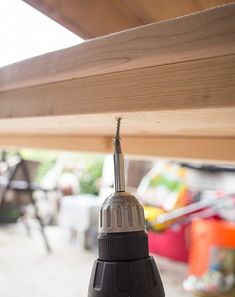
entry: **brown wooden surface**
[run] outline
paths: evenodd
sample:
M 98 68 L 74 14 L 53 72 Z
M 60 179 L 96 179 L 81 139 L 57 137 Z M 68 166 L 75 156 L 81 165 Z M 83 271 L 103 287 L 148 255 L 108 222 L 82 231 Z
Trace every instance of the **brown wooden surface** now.
M 89 41 L 74 47 L 38 57 L 8 66 L 0 68 L 0 91 L 53 82 L 91 76 L 142 68 L 208 58 L 231 54 L 235 53 L 235 4 L 230 5 L 196 14 L 186 17 L 150 25 Z
M 111 140 L 115 130 L 115 118 L 120 115 L 123 119 L 122 135 L 125 140 L 125 151 L 130 154 L 137 154 L 177 158 L 185 158 L 227 161 L 234 161 L 235 113 L 235 4 L 174 20 L 146 26 L 94 40 L 67 50 L 54 53 L 5 67 L 0 70 L 0 146 L 31 146 L 92 151 L 110 151 L 112 147 Z
M 60 116 L 51 116 L 23 118 L 14 118 L 4 119 L 0 121 L 0 135 L 22 134 L 29 135 L 35 134 L 54 135 L 66 134 L 73 135 L 83 135 L 110 136 L 114 134 L 116 123 L 115 117 L 118 115 L 123 118 L 122 131 L 122 135 L 141 135 L 152 136 L 156 135 L 163 136 L 180 136 L 227 137 L 234 137 L 235 125 L 234 121 L 235 107 L 228 107 L 226 108 L 212 108 L 204 109 L 200 108 L 192 110 L 168 110 L 148 112 L 120 113 L 82 115 Z
M 232 2 L 232 0 L 65 0 L 23 0 L 42 12 L 85 39 L 105 35 L 123 30 L 159 21 L 170 19 L 200 11 Z
M 0 100 L 1 104 L 0 115 L 1 119 L 0 132 L 5 133 L 57 133 L 70 132 L 94 135 L 104 133 L 110 136 L 113 132 L 109 123 L 115 122 L 115 116 L 122 116 L 127 122 L 129 126 L 124 126 L 123 133 L 136 134 L 140 132 L 151 135 L 158 134 L 180 135 L 235 136 L 235 124 L 234 120 L 235 108 L 235 55 L 227 56 L 146 68 L 78 79 L 69 80 L 56 83 L 46 84 L 0 93 Z M 18 118 L 24 118 L 21 122 Z
M 191 137 L 161 137 L 153 136 L 149 137 L 141 136 L 126 136 L 122 138 L 122 144 L 125 154 L 144 156 L 148 156 L 165 158 L 169 158 L 177 160 L 197 160 L 206 162 L 210 162 L 235 163 L 235 138 L 213 138 Z M 91 152 L 113 153 L 113 136 L 91 136 L 57 135 L 15 135 L 7 136 L 0 135 L 0 147 L 20 147 L 43 148 Z

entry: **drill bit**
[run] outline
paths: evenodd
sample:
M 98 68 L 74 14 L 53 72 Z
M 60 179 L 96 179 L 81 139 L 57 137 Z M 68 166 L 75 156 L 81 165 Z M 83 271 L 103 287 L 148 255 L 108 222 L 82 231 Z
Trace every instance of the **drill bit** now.
M 115 192 L 125 192 L 125 174 L 124 161 L 124 157 L 122 153 L 121 144 L 120 132 L 121 118 L 117 118 L 117 122 L 116 135 L 114 141 L 114 180 Z
M 120 134 L 121 118 L 117 118 L 117 122 L 116 133 L 114 140 L 114 144 L 115 154 L 122 154 L 121 144 L 120 139 L 121 141 Z

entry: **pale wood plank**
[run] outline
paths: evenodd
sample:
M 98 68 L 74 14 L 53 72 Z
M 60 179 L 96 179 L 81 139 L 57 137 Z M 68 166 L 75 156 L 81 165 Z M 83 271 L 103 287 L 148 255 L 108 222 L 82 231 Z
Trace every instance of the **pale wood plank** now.
M 45 116 L 66 116 L 70 115 L 120 113 L 125 112 L 130 113 L 137 112 L 177 110 L 194 110 L 196 115 L 199 108 L 208 109 L 225 108 L 229 109 L 235 107 L 235 55 L 227 56 L 195 61 L 190 61 L 182 63 L 146 68 L 135 70 L 77 79 L 42 85 L 5 92 L 0 92 L 0 101 L 1 105 L 0 114 L 0 118 L 34 117 Z M 197 128 L 197 122 L 194 127 Z
M 103 74 L 108 73 L 181 62 L 184 61 L 227 55 L 235 52 L 235 3 L 188 16 L 168 21 L 152 24 L 123 32 L 92 40 L 71 48 L 48 54 L 8 66 L 0 69 L 0 91 L 7 90 L 35 85 Z
M 153 136 L 149 137 L 137 136 L 136 137 L 128 136 L 122 138 L 122 146 L 126 154 L 133 155 L 158 157 L 165 158 L 169 158 L 177 160 L 196 160 L 206 162 L 210 162 L 235 163 L 235 138 L 213 138 L 191 137 L 161 137 Z M 68 150 L 90 152 L 113 153 L 113 137 L 105 137 L 72 135 L 17 135 L 7 136 L 0 135 L 0 147 L 19 147 L 42 148 L 49 149 Z
M 13 65 L 0 70 L 0 146 L 18 146 L 41 147 L 89 151 L 112 152 L 112 138 L 116 116 L 122 116 L 129 124 L 129 128 L 123 127 L 124 148 L 127 153 L 180 159 L 184 158 L 193 159 L 229 161 L 234 162 L 235 134 L 235 19 L 235 4 L 177 20 L 152 25 L 92 41 L 80 46 Z M 158 135 L 171 135 L 163 138 Z M 100 125 L 95 125 L 98 118 Z
M 34 134 L 43 135 L 58 135 L 62 134 L 90 136 L 110 136 L 114 134 L 116 126 L 116 118 L 118 114 L 122 119 L 122 136 L 129 136 L 141 135 L 150 136 L 170 136 L 174 135 L 179 136 L 192 136 L 215 137 L 235 137 L 235 107 L 227 107 L 223 108 L 200 108 L 195 110 L 191 109 L 179 110 L 170 110 L 127 113 L 127 112 L 122 113 L 92 114 L 79 115 L 59 116 L 50 116 L 23 118 L 15 118 L 1 119 L 0 124 L 0 134 L 8 135 L 13 134 L 21 134 L 30 135 Z

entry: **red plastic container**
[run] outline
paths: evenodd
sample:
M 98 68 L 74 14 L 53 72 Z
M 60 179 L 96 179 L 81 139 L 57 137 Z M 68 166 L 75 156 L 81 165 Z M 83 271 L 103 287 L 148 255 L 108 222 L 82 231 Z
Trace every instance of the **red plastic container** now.
M 186 226 L 182 226 L 178 228 L 168 228 L 166 231 L 158 233 L 151 231 L 148 232 L 149 244 L 149 248 L 150 252 L 178 261 L 188 263 L 189 249 L 190 228 L 190 224 Z

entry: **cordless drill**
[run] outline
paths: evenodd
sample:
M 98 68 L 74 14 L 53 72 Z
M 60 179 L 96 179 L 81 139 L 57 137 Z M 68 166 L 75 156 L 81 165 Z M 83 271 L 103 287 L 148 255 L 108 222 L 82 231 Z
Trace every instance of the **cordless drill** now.
M 117 131 L 114 143 L 115 150 L 114 153 L 114 166 L 115 192 L 106 199 L 101 207 L 99 216 L 98 239 L 98 258 L 94 264 L 91 276 L 89 287 L 88 297 L 165 297 L 163 285 L 156 265 L 153 257 L 149 256 L 148 243 L 148 239 L 145 227 L 144 209 L 134 196 L 125 191 L 124 158 L 121 147 L 120 138 L 120 119 L 118 119 Z

